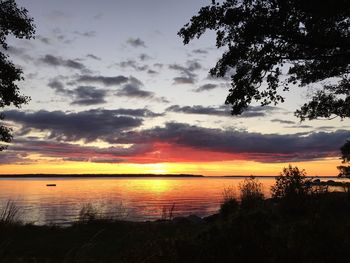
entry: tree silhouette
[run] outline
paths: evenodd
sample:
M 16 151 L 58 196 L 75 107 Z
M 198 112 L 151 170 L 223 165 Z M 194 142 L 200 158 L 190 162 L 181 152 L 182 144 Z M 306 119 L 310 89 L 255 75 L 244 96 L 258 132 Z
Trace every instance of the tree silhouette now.
M 216 31 L 216 44 L 217 48 L 226 47 L 225 51 L 210 72 L 214 76 L 222 77 L 229 72 L 234 72 L 231 77 L 232 86 L 226 99 L 226 104 L 232 104 L 232 115 L 241 114 L 253 101 L 257 101 L 264 105 L 272 103 L 277 104 L 286 100 L 278 90 L 288 91 L 291 84 L 306 85 L 332 79 L 331 84 L 322 84 L 322 88 L 313 94 L 312 98 L 299 109 L 294 114 L 302 120 L 322 117 L 329 118 L 338 116 L 342 118 L 350 117 L 350 79 L 349 75 L 350 52 L 350 1 L 340 0 L 227 0 L 222 3 L 217 3 L 213 0 L 212 4 L 201 8 L 198 14 L 191 19 L 178 33 L 185 45 L 195 38 L 199 38 L 208 30 Z
M 350 163 L 350 142 L 349 140 L 340 148 L 342 155 L 342 163 Z M 350 177 L 350 166 L 346 166 L 342 165 L 337 167 L 340 172 L 339 175 L 341 177 Z
M 19 8 L 14 0 L 0 0 L 0 46 L 7 51 L 8 47 L 6 41 L 7 35 L 12 35 L 18 38 L 28 38 L 26 39 L 32 38 L 35 31 L 35 27 L 33 24 L 33 19 L 27 16 L 28 11 L 24 8 Z M 0 51 L 0 107 L 2 108 L 6 106 L 14 105 L 15 107 L 19 107 L 23 104 L 28 102 L 29 97 L 21 95 L 19 92 L 19 88 L 16 83 L 18 81 L 23 80 L 21 69 L 16 67 L 12 62 L 8 60 L 8 56 Z M 10 142 L 12 138 L 11 129 L 1 124 L 0 122 L 0 142 Z M 4 114 L 0 113 L 0 121 L 4 120 Z M 0 151 L 7 147 L 3 145 L 0 145 Z

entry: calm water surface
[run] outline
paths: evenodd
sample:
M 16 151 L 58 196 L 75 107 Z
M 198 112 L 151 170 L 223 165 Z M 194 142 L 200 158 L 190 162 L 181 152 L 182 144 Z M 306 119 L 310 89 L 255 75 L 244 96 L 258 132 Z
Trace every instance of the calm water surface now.
M 200 216 L 206 216 L 217 212 L 222 200 L 222 193 L 224 189 L 230 187 L 238 190 L 238 186 L 245 179 L 241 178 L 206 178 L 88 178 L 84 179 L 68 178 L 50 178 L 0 179 L 0 208 L 9 200 L 13 200 L 20 209 L 21 220 L 37 224 L 69 224 L 78 218 L 79 212 L 84 204 L 90 203 L 103 213 L 121 213 L 129 220 L 140 221 L 161 219 L 163 207 L 169 207 L 175 204 L 173 216 L 186 216 L 192 214 Z M 274 182 L 274 178 L 258 178 L 263 183 L 265 195 L 270 196 L 270 188 Z M 47 187 L 46 184 L 56 184 L 56 187 Z

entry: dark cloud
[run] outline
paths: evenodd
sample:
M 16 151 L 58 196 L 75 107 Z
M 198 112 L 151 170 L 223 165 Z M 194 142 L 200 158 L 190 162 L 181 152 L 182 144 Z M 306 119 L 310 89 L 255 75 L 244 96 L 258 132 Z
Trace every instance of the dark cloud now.
M 142 53 L 142 55 L 141 53 L 139 57 L 141 61 L 145 61 L 150 59 L 152 58 L 148 55 L 144 53 Z
M 220 85 L 214 84 L 209 83 L 207 84 L 201 85 L 200 87 L 192 91 L 196 92 L 200 92 L 212 90 L 218 87 Z
M 0 52 L 4 52 L 3 53 L 19 57 L 20 58 L 25 61 L 30 62 L 28 61 L 32 62 L 34 60 L 32 56 L 28 54 L 32 53 L 27 49 L 22 47 L 8 46 L 7 50 L 1 47 L 0 48 Z
M 111 77 L 101 76 L 83 75 L 79 75 L 76 80 L 77 82 L 90 83 L 102 84 L 106 86 L 120 85 L 129 81 L 129 78 L 121 75 Z
M 136 48 L 141 47 L 146 47 L 146 45 L 144 41 L 139 38 L 130 38 L 127 40 L 127 44 L 129 44 L 131 46 Z
M 39 35 L 35 37 L 37 38 L 36 39 L 40 40 L 42 43 L 49 45 L 53 42 L 52 41 L 50 38 L 46 37 L 44 37 Z
M 186 106 L 172 105 L 165 110 L 168 111 L 189 114 L 210 115 L 219 116 L 234 117 L 230 115 L 230 107 L 226 105 L 223 105 L 218 107 L 204 106 L 198 105 L 190 106 Z M 266 116 L 268 111 L 270 111 L 274 110 L 267 106 L 263 107 L 257 106 L 251 106 L 244 112 L 241 115 L 237 116 L 233 116 L 236 117 L 248 118 L 255 117 L 259 117 Z
M 102 148 L 91 146 L 84 146 L 77 144 L 47 140 L 39 140 L 36 138 L 32 139 L 16 139 L 13 145 L 10 146 L 3 159 L 0 159 L 0 164 L 18 163 L 28 164 L 34 161 L 26 157 L 28 153 L 35 154 L 45 157 L 58 158 L 65 161 L 86 162 L 115 163 L 126 162 L 131 156 L 140 155 L 153 150 L 153 146 L 148 144 L 143 144 L 133 145 L 129 147 L 112 147 Z
M 53 89 L 58 93 L 65 93 L 66 90 L 63 83 L 57 78 L 53 79 L 48 83 L 48 85 L 49 87 Z
M 176 112 L 188 114 L 210 115 L 223 116 L 230 116 L 230 114 L 229 110 L 224 110 L 223 108 L 219 107 L 211 107 L 209 106 L 207 107 L 199 105 L 190 106 L 186 106 L 172 105 L 165 110 L 167 111 Z
M 158 72 L 150 69 L 147 71 L 147 73 L 152 75 L 157 74 L 158 74 Z
M 169 65 L 169 69 L 171 69 L 180 73 L 182 75 L 179 77 L 175 77 L 174 80 L 174 84 L 194 84 L 196 80 L 197 75 L 198 74 L 194 73 L 203 67 L 196 61 L 187 61 L 186 66 L 182 66 L 177 64 L 171 64 Z
M 272 119 L 271 122 L 274 122 L 284 124 L 295 124 L 295 122 L 293 121 L 278 119 Z
M 35 161 L 28 158 L 25 157 L 27 157 L 27 153 L 16 152 L 8 150 L 6 152 L 2 153 L 0 160 L 0 165 L 13 164 L 13 163 L 20 164 L 30 164 L 35 162 Z
M 48 132 L 48 138 L 59 140 L 72 141 L 83 140 L 88 142 L 93 141 L 98 139 L 103 140 L 107 140 L 107 138 L 117 136 L 121 131 L 139 127 L 142 123 L 142 119 L 128 116 L 121 116 L 112 110 L 92 109 L 94 110 L 83 111 L 74 113 L 74 112 L 53 111 L 51 112 L 43 110 L 35 112 L 22 112 L 14 110 L 5 112 L 7 120 L 13 121 L 22 125 L 23 130 L 27 133 L 33 129 Z
M 137 71 L 144 71 L 148 69 L 148 66 L 146 65 L 140 65 L 134 60 L 125 60 L 127 61 L 123 61 L 117 64 L 119 66 L 122 68 L 127 68 L 129 67 Z
M 129 83 L 122 86 L 115 94 L 115 95 L 125 97 L 132 98 L 145 99 L 149 99 L 163 103 L 169 103 L 169 102 L 166 98 L 162 97 L 157 97 L 155 93 L 153 92 L 142 89 L 143 84 L 142 83 L 142 82 L 135 78 L 131 77 L 129 79 Z
M 40 61 L 48 65 L 53 66 L 55 67 L 60 66 L 72 69 L 75 69 L 83 71 L 87 70 L 85 66 L 81 63 L 75 60 L 67 59 L 67 60 L 60 57 L 55 56 L 47 54 L 42 59 L 41 57 Z
M 79 86 L 73 89 L 66 89 L 63 83 L 58 79 L 60 78 L 55 78 L 48 83 L 48 86 L 55 90 L 56 93 L 67 97 L 72 100 L 71 104 L 84 106 L 102 104 L 106 102 L 105 99 L 108 93 L 108 90 L 94 87 L 95 86 Z
M 272 134 L 250 133 L 246 131 L 238 131 L 214 129 L 206 128 L 179 123 L 167 123 L 165 127 L 157 127 L 149 130 L 126 132 L 114 141 L 117 143 L 141 143 L 166 142 L 176 145 L 190 147 L 199 150 L 217 151 L 218 152 L 243 155 L 247 159 L 262 162 L 288 162 L 317 159 L 326 157 L 337 156 L 339 153 L 339 148 L 350 136 L 350 131 L 340 130 L 330 133 L 320 132 L 307 135 L 303 134 L 288 134 L 286 135 Z
M 186 77 L 175 77 L 174 79 L 173 77 L 174 83 L 175 84 L 193 84 L 195 83 L 195 79 L 194 78 Z
M 133 98 L 152 98 L 156 95 L 152 92 L 148 91 L 140 89 L 141 88 L 137 85 L 133 84 L 126 84 L 115 94 L 118 96 L 123 96 Z
M 92 54 L 87 54 L 86 57 L 91 58 L 95 60 L 99 60 L 100 62 L 101 58 Z
M 75 98 L 75 100 L 71 103 L 73 104 L 86 106 L 87 105 L 93 105 L 102 104 L 106 102 L 105 100 L 108 91 L 103 89 L 97 89 L 96 87 L 90 86 L 80 86 L 73 90 Z
M 117 109 L 113 110 L 114 113 L 119 115 L 123 115 L 137 117 L 155 117 L 164 116 L 164 114 L 162 113 L 155 113 L 147 109 Z

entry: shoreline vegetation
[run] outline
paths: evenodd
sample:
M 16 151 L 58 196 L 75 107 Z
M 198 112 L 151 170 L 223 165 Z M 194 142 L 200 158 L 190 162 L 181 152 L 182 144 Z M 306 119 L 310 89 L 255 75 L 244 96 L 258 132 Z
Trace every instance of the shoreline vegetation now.
M 347 260 L 350 243 L 350 224 L 347 219 L 350 215 L 350 185 L 345 183 L 341 192 L 331 191 L 329 185 L 306 177 L 303 170 L 291 166 L 285 168 L 271 189 L 271 198 L 266 199 L 262 191 L 262 183 L 255 177 L 246 178 L 239 186 L 238 192 L 231 188 L 224 189 L 221 207 L 217 214 L 202 218 L 192 215 L 185 217 L 173 217 L 174 205 L 164 207 L 161 218 L 155 221 L 137 222 L 128 221 L 122 204 L 113 214 L 102 213 L 90 203 L 83 206 L 75 223 L 67 227 L 52 225 L 39 226 L 21 223 L 17 216 L 20 211 L 10 201 L 0 212 L 0 258 L 2 263 L 39 262 L 51 263 L 66 262 L 76 263 L 85 262 L 144 262 L 148 263 L 173 262 L 196 262 L 200 263 L 213 262 L 338 262 Z
M 170 178 L 175 177 L 173 178 L 190 177 L 204 177 L 203 175 L 187 174 L 150 174 L 146 173 L 148 174 L 6 174 L 0 175 L 0 179 L 3 178 L 122 178 L 155 178 L 162 177 L 166 178 Z

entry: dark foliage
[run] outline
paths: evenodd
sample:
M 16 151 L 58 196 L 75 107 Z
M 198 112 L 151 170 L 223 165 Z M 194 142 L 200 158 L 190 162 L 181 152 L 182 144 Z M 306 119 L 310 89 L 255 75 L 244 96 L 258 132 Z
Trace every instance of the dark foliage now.
M 251 176 L 250 178 L 244 180 L 242 184 L 239 185 L 240 192 L 241 208 L 246 209 L 250 209 L 258 207 L 262 204 L 264 200 L 263 187 L 262 183 L 258 181 L 255 177 Z
M 306 178 L 306 174 L 304 170 L 301 170 L 297 167 L 292 167 L 290 164 L 289 167 L 284 169 L 280 176 L 276 177 L 276 181 L 275 185 L 271 189 L 272 197 L 276 199 L 286 198 L 288 199 L 292 199 L 299 196 L 303 197 L 312 193 L 312 189 L 311 180 Z
M 342 156 L 341 155 L 342 163 L 350 163 L 350 141 L 348 141 L 340 148 Z M 347 166 L 343 165 L 337 167 L 340 172 L 339 175 L 341 177 L 350 177 L 350 166 Z
M 189 43 L 192 39 L 201 37 L 208 29 L 216 32 L 216 44 L 217 48 L 226 47 L 225 51 L 214 68 L 210 70 L 211 75 L 221 77 L 230 72 L 234 72 L 231 77 L 232 85 L 225 103 L 232 105 L 232 115 L 241 114 L 254 101 L 260 101 L 262 105 L 282 103 L 284 99 L 279 90 L 288 91 L 291 84 L 298 84 L 303 86 L 331 78 L 335 84 L 323 85 L 323 89 L 316 92 L 308 103 L 304 104 L 295 114 L 302 120 L 323 117 L 328 118 L 338 116 L 342 118 L 350 117 L 350 79 L 348 75 L 350 58 L 350 2 L 345 0 L 251 0 L 227 0 L 217 4 L 214 0 L 211 5 L 201 8 L 198 15 L 192 17 L 190 23 L 186 24 L 178 33 L 183 39 L 185 44 Z M 283 78 L 286 73 L 288 78 Z
M 28 39 L 32 37 L 34 33 L 33 19 L 27 16 L 27 10 L 23 8 L 19 8 L 14 0 L 0 0 L 0 45 L 5 51 L 8 47 L 6 41 L 8 35 L 12 35 L 18 38 L 26 38 Z M 18 81 L 23 80 L 22 74 L 22 70 L 16 67 L 12 62 L 8 60 L 8 56 L 0 52 L 0 108 L 7 106 L 14 105 L 15 107 L 19 107 L 24 103 L 28 102 L 29 98 L 20 94 L 19 92 L 19 88 L 16 83 Z M 12 137 L 10 133 L 11 129 L 1 124 L 1 120 L 4 120 L 4 115 L 0 113 L 0 138 L 0 142 L 10 142 Z M 0 151 L 6 147 L 0 144 Z

